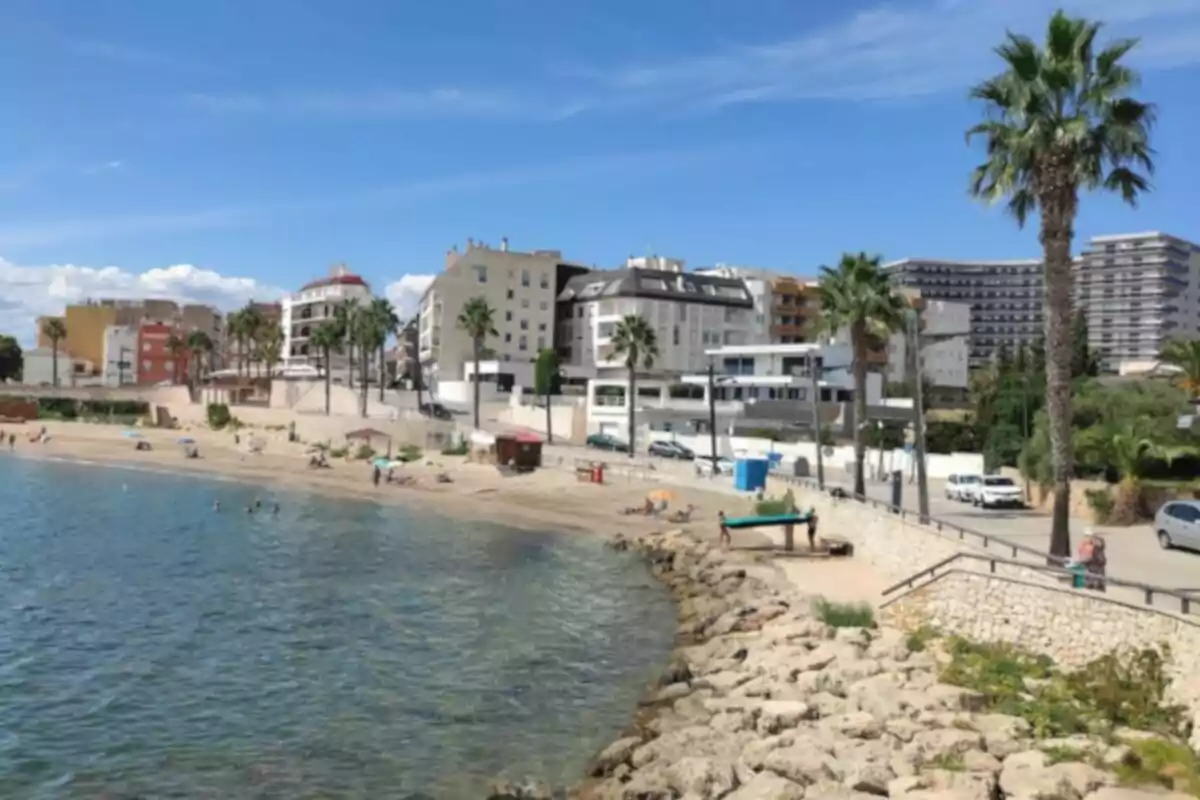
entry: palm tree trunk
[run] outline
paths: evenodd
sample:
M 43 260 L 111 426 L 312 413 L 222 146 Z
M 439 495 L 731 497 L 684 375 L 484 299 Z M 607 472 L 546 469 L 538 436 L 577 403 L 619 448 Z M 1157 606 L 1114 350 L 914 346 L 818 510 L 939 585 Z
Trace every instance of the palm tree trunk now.
M 58 339 L 52 339 L 52 383 L 55 388 L 59 387 L 58 366 Z
M 418 411 L 419 413 L 422 403 L 422 393 L 423 389 L 421 368 L 418 361 L 417 368 L 417 372 L 414 377 L 414 381 L 417 394 L 417 399 Z
M 379 400 L 382 404 L 385 400 L 385 388 L 386 366 L 386 350 L 384 344 L 379 347 L 379 378 L 380 382 L 379 387 Z
M 545 396 L 546 410 L 546 425 L 547 443 L 552 445 L 552 420 L 551 397 L 549 384 L 547 384 L 547 388 Z
M 1044 251 L 1044 271 L 1046 354 L 1046 399 L 1052 460 L 1054 496 L 1050 542 L 1050 555 L 1055 558 L 1068 558 L 1071 553 L 1069 524 L 1070 498 L 1070 481 L 1073 474 L 1072 409 L 1070 390 L 1072 348 L 1070 338 L 1073 281 L 1071 255 L 1071 246 L 1077 199 L 1064 156 L 1053 160 L 1045 171 L 1044 191 L 1041 196 L 1042 214 L 1041 240 Z
M 359 362 L 360 374 L 360 393 L 361 415 L 364 419 L 367 417 L 369 390 L 369 385 L 367 380 L 370 361 L 366 345 L 365 344 L 360 347 L 360 358 Z
M 480 430 L 480 404 L 481 400 L 480 373 L 480 365 L 482 345 L 482 339 L 476 338 L 473 344 L 474 372 L 473 376 L 474 386 L 474 429 Z
M 862 497 L 866 497 L 865 476 L 865 424 L 867 417 L 867 400 L 866 393 L 867 371 L 865 332 L 857 324 L 851 331 L 853 355 L 853 366 L 855 385 L 853 435 L 855 457 L 854 476 L 854 495 Z
M 325 412 L 328 417 L 331 413 L 331 372 L 329 368 L 330 364 L 331 352 L 330 348 L 324 348 L 325 374 Z
M 635 437 L 636 429 L 636 415 L 635 406 L 637 393 L 636 388 L 636 369 L 635 365 L 629 364 L 629 388 L 627 400 L 628 404 L 628 426 L 629 456 L 632 460 L 636 451 Z

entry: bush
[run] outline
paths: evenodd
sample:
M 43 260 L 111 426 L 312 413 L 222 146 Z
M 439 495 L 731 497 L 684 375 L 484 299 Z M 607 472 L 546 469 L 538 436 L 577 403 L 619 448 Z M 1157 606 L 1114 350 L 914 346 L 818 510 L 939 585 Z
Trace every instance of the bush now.
M 1107 488 L 1089 489 L 1085 490 L 1086 501 L 1089 507 L 1095 514 L 1096 522 L 1100 524 L 1107 524 L 1111 519 L 1115 505 L 1115 499 Z
M 792 490 L 788 489 L 782 497 L 776 498 L 768 498 L 755 502 L 755 514 L 759 516 L 779 516 L 796 512 L 795 498 Z
M 330 458 L 345 458 L 349 451 L 347 447 L 338 447 L 328 449 L 328 454 Z
M 220 430 L 226 427 L 230 423 L 232 416 L 227 405 L 220 403 L 211 403 L 207 405 L 206 412 L 207 420 L 210 427 L 215 430 Z
M 442 450 L 442 455 L 449 456 L 464 456 L 469 454 L 470 448 L 468 443 L 465 440 L 454 446 L 449 446 Z
M 362 460 L 367 460 L 372 458 L 376 455 L 376 451 L 367 443 L 361 443 L 355 452 L 355 458 Z
M 955 636 L 948 640 L 950 660 L 940 675 L 942 681 L 980 692 L 989 710 L 1028 719 L 1038 738 L 1067 736 L 1077 733 L 1102 733 L 1123 726 L 1172 736 L 1184 732 L 1185 708 L 1164 702 L 1167 684 L 1163 653 L 1149 648 L 1123 658 L 1110 653 L 1069 674 L 1059 671 L 1048 657 L 1029 653 L 1006 643 L 979 644 Z
M 922 652 L 926 650 L 929 643 L 939 637 L 939 633 L 936 629 L 929 626 L 922 626 L 917 630 L 909 634 L 906 639 L 906 643 L 907 649 L 911 652 Z
M 55 397 L 42 397 L 37 400 L 39 419 L 60 420 L 75 420 L 79 415 L 79 405 L 75 399 Z
M 423 451 L 420 447 L 413 445 L 405 445 L 400 450 L 396 459 L 405 463 L 417 461 L 421 459 L 424 455 Z
M 955 421 L 928 421 L 925 430 L 926 442 L 926 452 L 932 454 L 946 454 L 954 452 L 978 452 L 978 443 L 974 426 L 968 423 Z
M 867 604 L 834 603 L 822 599 L 816 602 L 816 610 L 819 618 L 828 625 L 837 628 L 849 627 L 858 628 L 872 628 L 875 624 L 873 608 Z

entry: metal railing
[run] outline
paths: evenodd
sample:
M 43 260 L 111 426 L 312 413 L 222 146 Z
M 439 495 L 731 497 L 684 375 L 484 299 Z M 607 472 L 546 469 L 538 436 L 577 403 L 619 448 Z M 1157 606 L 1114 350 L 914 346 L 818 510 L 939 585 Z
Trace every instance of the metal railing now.
M 960 552 L 931 565 L 884 589 L 882 595 L 887 596 L 901 589 L 912 588 L 923 579 L 932 580 L 938 576 L 938 571 L 961 559 L 972 560 L 989 563 L 989 574 L 995 574 L 998 564 L 1031 570 L 1056 577 L 1068 583 L 1070 587 L 1085 592 L 1096 590 L 1087 586 L 1075 587 L 1076 572 L 1056 566 L 1030 564 L 1026 562 L 967 552 Z M 1193 614 L 1192 601 L 1200 599 L 1191 597 L 1191 590 L 1173 589 L 1106 576 L 1086 575 L 1087 580 L 1106 588 L 1112 586 L 1136 590 L 1142 593 L 1145 605 L 1155 607 L 1155 597 L 1175 598 L 1179 605 L 1179 613 L 1187 615 Z M 1100 594 L 1097 599 L 1105 599 Z
M 1031 547 L 1014 542 L 997 535 L 980 532 L 963 526 L 928 515 L 923 517 L 917 512 L 866 496 L 845 492 L 845 499 L 855 500 L 877 510 L 883 510 L 898 515 L 902 520 L 911 521 L 929 528 L 942 535 L 957 534 L 957 538 L 964 541 L 970 539 L 978 543 L 983 549 L 989 549 L 994 545 L 999 548 L 1008 550 L 1014 560 L 1020 553 L 1049 564 L 1063 565 L 1068 560 Z M 831 493 L 831 489 L 822 490 L 814 479 L 777 474 L 772 474 L 774 478 L 822 493 Z

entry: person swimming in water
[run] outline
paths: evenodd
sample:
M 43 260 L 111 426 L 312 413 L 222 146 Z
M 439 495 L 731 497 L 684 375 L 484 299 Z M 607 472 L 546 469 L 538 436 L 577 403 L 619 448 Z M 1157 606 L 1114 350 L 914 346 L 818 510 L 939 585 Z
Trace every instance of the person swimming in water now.
M 277 516 L 280 512 L 280 506 L 278 502 L 273 504 L 272 511 L 272 516 Z
M 219 500 L 215 500 L 213 504 L 213 511 L 218 513 L 221 509 L 221 504 Z

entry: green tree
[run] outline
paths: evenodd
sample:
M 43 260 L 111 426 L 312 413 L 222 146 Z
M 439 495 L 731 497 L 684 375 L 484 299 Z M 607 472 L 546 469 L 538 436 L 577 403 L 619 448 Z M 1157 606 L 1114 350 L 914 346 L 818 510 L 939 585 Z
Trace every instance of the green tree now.
M 472 341 L 474 370 L 473 375 L 474 409 L 474 429 L 480 429 L 480 396 L 481 386 L 480 363 L 487 336 L 498 336 L 494 322 L 495 311 L 483 297 L 475 297 L 465 303 L 457 319 L 457 326 L 465 332 Z
M 0 384 L 6 381 L 21 382 L 23 369 L 23 352 L 16 338 L 8 335 L 0 335 Z
M 974 172 L 971 188 L 973 195 L 992 202 L 1007 198 L 1007 208 L 1021 226 L 1032 212 L 1039 212 L 1044 255 L 1047 359 L 1047 406 L 1054 459 L 1054 506 L 1051 535 L 1051 555 L 1069 556 L 1070 481 L 1073 473 L 1071 438 L 1071 367 L 1072 241 L 1080 191 L 1102 189 L 1115 192 L 1132 205 L 1149 184 L 1138 170 L 1153 171 L 1149 134 L 1154 118 L 1154 108 L 1129 96 L 1139 77 L 1121 61 L 1137 42 L 1122 39 L 1097 52 L 1096 42 L 1101 25 L 1057 11 L 1049 22 L 1043 47 L 1026 36 L 1010 33 L 996 51 L 1004 63 L 1004 71 L 974 88 L 970 95 L 984 104 L 986 119 L 968 131 L 968 139 L 985 138 L 987 158 Z
M 380 339 L 378 346 L 379 366 L 379 399 L 381 403 L 385 400 L 386 378 L 386 342 L 388 338 L 399 334 L 401 327 L 401 322 L 392 303 L 387 298 L 374 298 L 369 308 Z
M 327 321 L 319 324 L 312 332 L 310 338 L 310 345 L 320 351 L 325 385 L 325 412 L 328 417 L 331 412 L 331 358 L 333 351 L 338 349 L 342 346 L 344 338 L 343 330 L 335 322 Z
M 176 333 L 172 332 L 168 337 L 166 343 L 166 348 L 172 357 L 172 383 L 178 385 L 180 381 L 180 365 L 185 359 L 188 348 L 187 342 L 178 336 Z
M 59 318 L 50 318 L 43 322 L 41 330 L 42 334 L 51 341 L 52 349 L 52 383 L 55 388 L 59 386 L 58 362 L 59 342 L 67 337 L 68 333 L 64 321 Z
M 1187 392 L 1193 401 L 1200 399 L 1200 340 L 1171 339 L 1163 345 L 1161 356 L 1161 361 L 1181 370 L 1177 380 L 1178 385 Z
M 640 315 L 626 315 L 617 324 L 611 341 L 614 356 L 623 357 L 629 378 L 627 399 L 629 411 L 628 422 L 629 455 L 632 458 L 636 452 L 636 409 L 637 399 L 636 378 L 638 369 L 650 369 L 659 354 L 655 330 Z
M 193 388 L 198 384 L 203 375 L 205 358 L 210 357 L 214 349 L 213 341 L 205 331 L 194 330 L 187 335 L 186 344 L 191 357 L 189 367 L 193 374 Z
M 535 394 L 543 398 L 546 406 L 546 426 L 547 442 L 552 444 L 552 412 L 551 395 L 560 393 L 561 374 L 557 352 L 551 348 L 545 348 L 539 352 L 535 363 L 534 388 Z
M 282 357 L 282 349 L 284 342 L 284 332 L 279 324 L 262 321 L 255 333 L 256 344 L 255 353 L 256 360 L 261 364 L 265 365 L 268 378 L 272 377 L 275 365 L 279 363 Z
M 880 256 L 845 253 L 836 268 L 822 267 L 818 289 L 823 327 L 829 334 L 843 329 L 849 331 L 855 387 L 854 439 L 855 459 L 854 493 L 861 496 L 866 494 L 864 463 L 866 448 L 864 432 L 867 415 L 866 388 L 871 337 L 886 337 L 889 333 L 903 329 L 909 305 L 906 300 L 896 292 L 880 265 Z
M 1196 449 L 1190 446 L 1168 445 L 1141 434 L 1137 423 L 1127 423 L 1119 430 L 1104 429 L 1102 436 L 1089 437 L 1081 448 L 1081 455 L 1106 464 L 1119 476 L 1115 501 L 1108 522 L 1120 525 L 1130 525 L 1149 515 L 1143 501 L 1142 481 L 1148 468 L 1156 461 L 1169 465 L 1177 458 L 1196 455 Z

